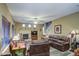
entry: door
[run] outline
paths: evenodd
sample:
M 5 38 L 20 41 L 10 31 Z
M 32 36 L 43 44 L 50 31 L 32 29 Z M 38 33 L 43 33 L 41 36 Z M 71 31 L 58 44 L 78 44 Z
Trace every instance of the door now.
M 34 40 L 38 40 L 38 32 L 36 31 L 31 31 L 31 39 Z

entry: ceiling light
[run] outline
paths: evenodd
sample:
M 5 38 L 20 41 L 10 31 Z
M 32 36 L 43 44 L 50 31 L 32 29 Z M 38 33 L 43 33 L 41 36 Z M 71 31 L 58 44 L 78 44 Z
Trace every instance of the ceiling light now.
M 25 27 L 25 24 L 22 24 L 22 27 Z
M 28 27 L 31 28 L 31 25 L 29 23 Z
M 35 24 L 37 24 L 36 20 L 34 23 Z
M 34 25 L 34 28 L 36 28 L 36 25 Z

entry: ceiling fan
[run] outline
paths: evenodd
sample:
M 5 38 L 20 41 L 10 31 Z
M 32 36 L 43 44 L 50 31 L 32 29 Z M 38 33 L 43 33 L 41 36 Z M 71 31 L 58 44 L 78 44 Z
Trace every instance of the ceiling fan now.
M 26 22 L 26 20 L 29 24 L 30 21 L 30 24 L 34 24 L 43 23 L 50 22 L 51 20 L 54 16 L 53 15 L 49 15 L 47 16 L 36 17 L 32 16 L 12 16 L 16 18 L 14 19 L 18 18 L 19 21 L 19 19 L 21 20 L 24 19 L 22 20 Z

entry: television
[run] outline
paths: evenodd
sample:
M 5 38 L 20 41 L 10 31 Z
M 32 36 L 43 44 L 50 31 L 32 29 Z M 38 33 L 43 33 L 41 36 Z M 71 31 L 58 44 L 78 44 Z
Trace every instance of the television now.
M 23 34 L 23 39 L 28 39 L 29 37 L 29 35 L 27 34 Z

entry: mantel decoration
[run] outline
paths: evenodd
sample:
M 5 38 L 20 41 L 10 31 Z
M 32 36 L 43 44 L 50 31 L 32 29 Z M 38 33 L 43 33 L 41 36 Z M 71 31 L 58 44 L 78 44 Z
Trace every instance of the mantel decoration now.
M 55 25 L 54 28 L 54 33 L 59 34 L 61 34 L 61 25 Z

